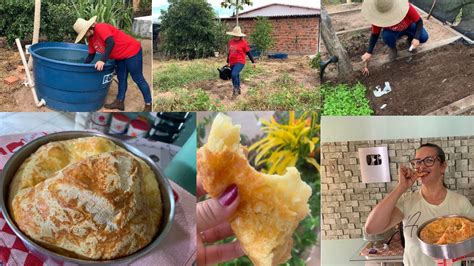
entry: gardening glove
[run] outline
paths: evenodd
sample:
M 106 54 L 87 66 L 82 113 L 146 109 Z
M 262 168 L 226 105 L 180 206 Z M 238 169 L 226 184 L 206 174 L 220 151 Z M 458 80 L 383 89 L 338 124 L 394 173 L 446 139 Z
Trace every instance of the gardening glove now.
M 103 70 L 105 63 L 102 61 L 98 61 L 95 65 L 96 70 L 101 71 Z

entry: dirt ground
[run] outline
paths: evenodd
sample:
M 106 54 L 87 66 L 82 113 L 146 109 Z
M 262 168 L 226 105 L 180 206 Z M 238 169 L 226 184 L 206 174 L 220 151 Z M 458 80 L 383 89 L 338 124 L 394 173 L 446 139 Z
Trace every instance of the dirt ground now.
M 257 61 L 258 68 L 264 68 L 264 73 L 258 75 L 246 80 L 241 80 L 241 90 L 242 94 L 236 99 L 232 99 L 232 85 L 231 81 L 225 81 L 220 79 L 197 81 L 186 85 L 186 89 L 200 88 L 207 92 L 212 99 L 218 99 L 224 106 L 226 110 L 233 110 L 233 107 L 239 100 L 244 101 L 248 98 L 248 88 L 255 87 L 263 83 L 268 87 L 272 82 L 281 77 L 284 73 L 288 73 L 297 83 L 309 89 L 313 89 L 319 86 L 319 80 L 317 72 L 309 67 L 309 58 L 306 56 L 289 56 L 288 60 L 266 59 Z M 206 63 L 213 64 L 225 62 L 225 58 L 214 58 L 210 59 L 204 59 Z M 155 97 L 165 97 L 169 98 L 174 96 L 172 92 L 158 93 L 155 92 Z M 157 69 L 160 65 L 159 61 L 155 60 L 153 69 Z M 172 61 L 166 61 L 165 64 L 178 63 L 180 62 Z M 253 67 L 250 63 L 244 67 Z M 218 77 L 218 73 L 216 69 L 216 78 Z M 271 89 L 267 93 L 271 93 Z
M 357 79 L 368 87 L 367 95 L 377 115 L 424 115 L 463 98 L 473 94 L 474 90 L 474 84 L 471 79 L 474 74 L 474 48 L 459 43 L 441 47 L 428 52 L 413 56 L 410 62 L 406 59 L 402 59 L 373 70 L 368 78 L 359 75 Z M 386 80 L 391 83 L 392 92 L 379 98 L 373 96 L 373 89 L 378 85 L 383 86 Z M 387 104 L 386 108 L 380 109 L 383 104 Z
M 30 88 L 22 85 L 23 81 L 18 82 L 16 85 L 7 85 L 3 82 L 4 78 L 15 74 L 16 67 L 21 64 L 21 60 L 19 53 L 16 49 L 0 48 L 0 112 L 16 112 L 20 111 L 25 112 L 40 112 L 55 111 L 46 107 L 37 108 L 34 103 L 34 100 Z M 125 101 L 125 111 L 132 112 L 137 112 L 142 111 L 144 104 L 143 96 L 138 88 L 131 78 L 129 76 L 128 83 L 128 88 Z M 143 71 L 145 78 L 152 88 L 152 76 L 151 69 L 152 59 L 151 40 L 147 39 L 143 39 L 139 41 L 142 43 L 143 53 Z M 106 99 L 106 103 L 112 102 L 116 97 L 118 88 L 116 82 L 113 82 Z M 113 111 L 102 108 L 100 111 Z
M 332 13 L 340 11 L 351 10 L 355 9 L 357 11 L 334 14 L 330 15 L 333 27 L 336 32 L 356 29 L 365 27 L 368 29 L 339 34 L 338 37 L 353 61 L 360 61 L 360 56 L 366 52 L 370 37 L 370 29 L 371 24 L 367 21 L 357 9 L 360 8 L 360 4 L 352 4 L 350 5 L 335 5 L 328 7 L 328 12 Z M 455 36 L 455 34 L 444 27 L 443 25 L 432 19 L 426 21 L 427 14 L 421 12 L 424 22 L 424 26 L 429 35 L 429 39 L 424 45 L 438 42 Z M 382 37 L 380 38 L 374 51 L 374 57 L 388 53 L 388 48 L 383 43 Z M 404 42 L 398 42 L 398 49 L 406 49 Z
M 459 43 L 454 45 L 443 46 L 434 50 L 417 54 L 411 57 L 400 59 L 392 63 L 388 63 L 378 67 L 369 65 L 370 77 L 364 77 L 358 72 L 352 83 L 359 81 L 367 86 L 368 90 L 367 94 L 376 115 L 421 115 L 430 113 L 472 94 L 474 89 L 471 77 L 473 73 L 472 66 L 474 62 L 474 48 Z M 363 30 L 347 32 L 338 35 L 342 45 L 345 47 L 354 66 L 361 62 L 360 58 L 366 51 L 370 36 L 370 25 L 363 17 L 359 10 L 330 15 L 336 31 L 345 31 L 358 28 Z M 433 45 L 456 36 L 454 33 L 433 19 L 427 20 L 425 12 L 420 12 L 424 20 L 424 26 L 430 37 L 425 46 Z M 381 38 L 378 42 L 371 62 L 387 56 L 388 49 Z M 373 89 L 378 85 L 383 87 L 385 81 L 390 81 L 392 92 L 379 98 L 373 96 Z M 359 8 L 357 3 L 350 6 L 344 5 L 329 6 L 327 10 L 331 13 Z M 335 65 L 330 65 L 326 71 L 325 77 L 329 80 L 337 83 L 337 70 Z M 407 50 L 408 46 L 404 38 L 397 43 L 398 50 Z M 323 60 L 328 56 L 323 48 Z M 471 114 L 473 110 L 467 110 L 464 114 Z M 386 107 L 380 109 L 385 103 Z

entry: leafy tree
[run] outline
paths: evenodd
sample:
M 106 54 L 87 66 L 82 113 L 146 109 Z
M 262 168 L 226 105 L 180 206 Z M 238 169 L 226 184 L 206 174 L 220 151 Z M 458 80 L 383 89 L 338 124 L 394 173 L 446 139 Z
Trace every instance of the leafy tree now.
M 245 5 L 249 5 L 249 6 L 253 5 L 252 0 L 225 0 L 221 2 L 221 7 L 226 8 L 231 8 L 235 9 L 236 20 L 236 24 L 238 27 L 239 23 L 238 19 L 239 17 L 239 11 L 243 9 Z
M 254 31 L 251 33 L 250 37 L 250 41 L 254 44 L 256 45 L 257 49 L 261 51 L 263 53 L 273 46 L 274 42 L 274 39 L 271 34 L 272 34 L 273 29 L 271 24 L 268 20 L 267 18 L 259 17 L 257 19 Z
M 218 30 L 216 30 L 217 24 L 216 15 L 210 4 L 203 0 L 169 0 L 170 5 L 167 11 L 162 11 L 161 20 L 161 25 L 163 41 L 163 50 L 167 56 L 173 55 L 178 58 L 182 58 L 191 59 L 210 56 L 213 52 L 219 48 L 217 42 L 217 36 Z

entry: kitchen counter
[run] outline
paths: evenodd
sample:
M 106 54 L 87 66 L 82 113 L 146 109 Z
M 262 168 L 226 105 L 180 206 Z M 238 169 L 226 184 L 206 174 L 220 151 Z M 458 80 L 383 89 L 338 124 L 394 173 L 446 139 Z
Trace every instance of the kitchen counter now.
M 403 253 L 400 254 L 398 249 L 399 237 L 397 240 L 394 236 L 394 239 L 390 245 L 392 249 L 389 248 L 390 251 L 377 256 L 366 256 L 367 251 L 366 249 L 369 244 L 370 243 L 361 238 L 353 239 L 323 240 L 321 242 L 321 265 L 324 266 L 346 266 L 344 265 L 353 266 L 380 265 L 384 265 L 387 263 L 401 263 L 403 260 Z M 464 258 L 466 265 L 472 265 L 474 258 Z

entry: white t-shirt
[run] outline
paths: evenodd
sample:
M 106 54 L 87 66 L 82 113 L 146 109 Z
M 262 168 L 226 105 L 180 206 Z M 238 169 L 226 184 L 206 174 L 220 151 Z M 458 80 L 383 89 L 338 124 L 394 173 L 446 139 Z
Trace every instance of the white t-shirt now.
M 425 222 L 431 219 L 446 215 L 463 215 L 469 217 L 474 217 L 474 208 L 468 199 L 464 196 L 449 190 L 448 189 L 446 197 L 442 203 L 438 205 L 433 205 L 427 202 L 423 197 L 420 190 L 415 192 L 407 192 L 399 199 L 396 205 L 404 215 L 403 222 L 403 226 L 405 242 L 404 255 L 403 261 L 405 265 L 413 266 L 436 265 L 436 260 L 424 254 L 418 244 L 417 233 L 418 228 Z

